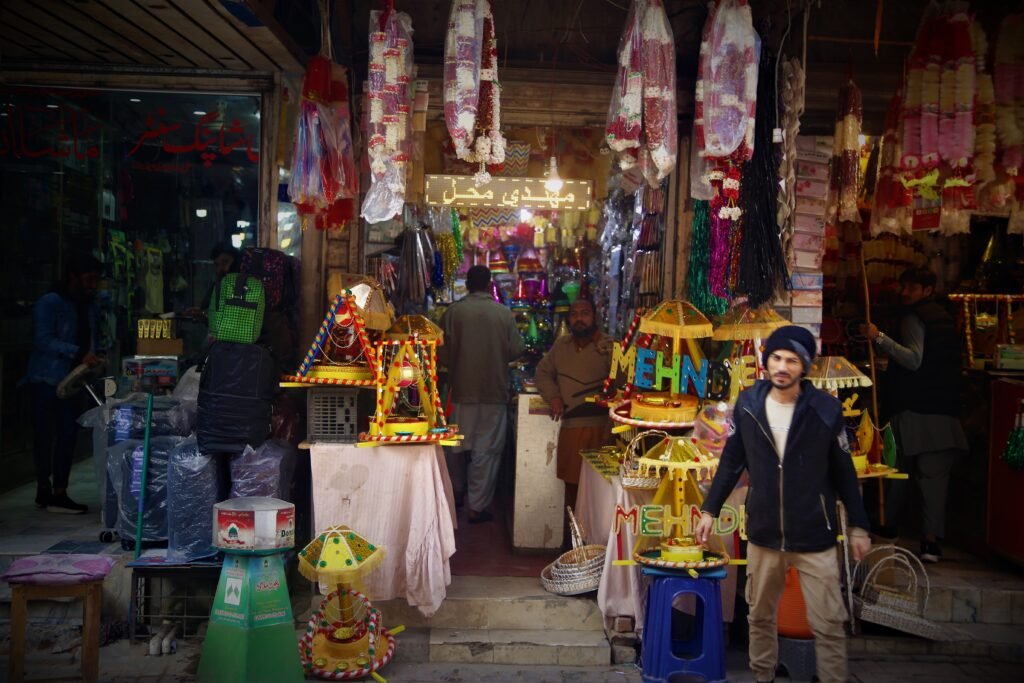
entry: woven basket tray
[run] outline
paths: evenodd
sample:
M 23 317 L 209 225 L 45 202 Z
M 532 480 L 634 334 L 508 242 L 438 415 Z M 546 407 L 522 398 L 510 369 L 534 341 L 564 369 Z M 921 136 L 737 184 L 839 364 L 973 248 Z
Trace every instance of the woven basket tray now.
M 541 574 L 542 585 L 550 592 L 562 595 L 575 595 L 596 590 L 600 583 L 605 561 L 606 547 L 601 545 L 585 545 L 583 532 L 570 507 L 567 507 L 571 537 L 573 548 L 545 567 Z
M 645 439 L 651 436 L 660 436 L 664 439 L 668 439 L 669 435 L 665 432 L 660 430 L 647 430 L 639 433 L 631 440 L 626 449 L 620 471 L 623 489 L 636 490 L 655 490 L 660 486 L 662 479 L 660 475 L 648 476 L 639 472 L 637 468 L 637 463 L 641 454 L 637 453 L 638 448 L 642 448 Z

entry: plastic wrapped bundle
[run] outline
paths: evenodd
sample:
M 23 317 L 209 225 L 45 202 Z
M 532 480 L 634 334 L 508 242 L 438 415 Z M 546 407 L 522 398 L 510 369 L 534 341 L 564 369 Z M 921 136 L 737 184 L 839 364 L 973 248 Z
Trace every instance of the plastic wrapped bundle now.
M 607 143 L 613 151 L 618 152 L 639 147 L 642 127 L 643 89 L 643 78 L 641 24 L 643 9 L 642 1 L 631 4 L 624 31 L 621 37 L 618 52 L 618 68 L 605 133 Z
M 469 161 L 473 150 L 472 145 L 476 134 L 478 106 L 480 94 L 481 64 L 483 48 L 483 27 L 485 15 L 489 12 L 489 3 L 472 0 L 454 0 L 451 8 L 445 45 L 444 80 L 443 89 L 444 101 L 443 108 L 446 125 L 459 159 Z
M 194 437 L 183 442 L 170 452 L 168 465 L 167 490 L 168 562 L 185 563 L 216 554 L 217 550 L 212 545 L 213 535 L 211 510 L 218 501 L 218 482 L 216 462 L 209 456 L 202 454 Z
M 995 179 L 994 163 L 996 146 L 995 111 L 995 96 L 992 75 L 986 71 L 986 57 L 988 53 L 988 45 L 987 36 L 978 21 L 971 22 L 971 37 L 977 71 L 976 126 L 974 158 L 974 169 L 979 185 L 990 182 Z
M 839 100 L 833 140 L 833 154 L 830 181 L 830 194 L 828 210 L 828 220 L 859 222 L 861 219 L 857 203 L 860 179 L 860 169 L 859 156 L 862 107 L 860 90 L 851 79 L 839 90 Z
M 274 439 L 265 442 L 257 449 L 247 447 L 243 453 L 232 457 L 230 464 L 231 480 L 230 498 L 253 497 L 269 497 L 290 500 L 291 482 L 297 456 L 295 447 L 284 441 Z
M 940 87 L 939 150 L 941 159 L 957 171 L 962 173 L 968 170 L 974 154 L 975 133 L 974 112 L 976 89 L 976 71 L 973 51 L 971 46 L 970 19 L 964 11 L 951 16 L 946 25 L 946 42 L 942 67 Z
M 675 49 L 672 29 L 661 0 L 645 0 L 646 5 L 643 17 L 641 33 L 643 56 L 643 128 L 646 148 L 656 172 L 655 182 L 665 178 L 674 170 L 677 157 L 677 139 Z
M 293 149 L 293 167 L 288 186 L 289 197 L 293 203 L 306 207 L 311 211 L 325 209 L 338 198 L 339 191 L 346 183 L 341 153 L 342 123 L 334 110 L 327 104 L 331 91 L 331 61 L 323 57 L 314 57 L 308 62 L 299 108 L 297 129 Z
M 124 544 L 129 545 L 135 536 L 141 486 L 144 449 L 142 440 L 128 439 L 108 448 L 107 473 L 118 495 L 118 515 L 116 529 Z M 155 437 L 151 435 L 141 538 L 143 542 L 157 542 L 166 541 L 168 537 L 168 496 L 167 485 L 169 454 L 185 440 L 181 437 L 171 436 Z
M 753 152 L 760 39 L 753 28 L 750 8 L 745 0 L 722 0 L 716 8 L 708 38 L 708 50 L 703 77 L 703 117 L 704 148 L 707 156 L 718 158 L 731 158 L 738 161 L 748 160 Z
M 871 235 L 877 235 L 883 232 L 897 233 L 910 233 L 910 220 L 909 209 L 912 197 L 899 178 L 900 143 L 899 138 L 899 117 L 902 106 L 901 92 L 897 91 L 890 103 L 886 118 L 885 131 L 882 139 L 879 157 L 878 178 L 874 195 L 874 205 L 871 214 Z
M 1017 175 L 1024 161 L 1024 53 L 1024 15 L 1016 14 L 1008 17 L 1002 22 L 995 52 L 994 81 L 996 114 L 996 129 L 1002 149 L 1001 161 L 1008 174 Z
M 405 201 L 406 173 L 411 154 L 413 52 L 411 19 L 405 12 L 370 12 L 370 59 L 367 83 L 368 119 L 367 126 L 367 142 L 370 167 L 371 185 L 362 204 L 361 216 L 371 223 L 377 223 L 391 218 L 400 212 Z
M 180 401 L 167 397 L 154 397 L 150 426 L 151 436 L 187 436 L 193 429 L 196 417 L 196 404 L 191 401 Z M 110 417 L 106 424 L 108 444 L 112 445 L 129 438 L 142 439 L 145 431 L 146 400 L 143 394 L 134 394 L 108 408 Z

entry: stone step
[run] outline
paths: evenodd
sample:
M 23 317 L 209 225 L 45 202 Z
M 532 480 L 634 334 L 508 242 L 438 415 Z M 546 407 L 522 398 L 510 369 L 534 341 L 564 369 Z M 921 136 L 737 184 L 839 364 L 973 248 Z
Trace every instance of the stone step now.
M 927 618 L 940 623 L 1010 625 L 1024 625 L 1024 584 L 1019 589 L 955 582 L 946 584 L 932 585 L 925 614 Z
M 611 647 L 603 633 L 594 631 L 506 629 L 480 629 L 460 630 L 440 628 L 432 628 L 430 632 L 429 655 L 431 662 L 485 663 L 530 665 L 551 664 L 570 666 L 584 666 L 609 665 L 611 661 Z
M 403 599 L 373 602 L 383 615 L 385 625 L 404 625 L 410 628 L 497 630 L 524 629 L 563 631 L 589 631 L 603 633 L 603 617 L 593 596 L 573 597 L 556 596 L 544 590 L 538 579 L 513 577 L 477 577 L 455 576 L 447 591 L 447 596 L 437 613 L 428 619 Z
M 1007 663 L 1024 663 L 1024 626 L 1017 625 L 977 624 L 964 623 L 955 625 L 957 629 L 967 635 L 969 639 L 954 641 L 933 641 L 888 630 L 884 635 L 861 635 L 849 639 L 849 656 L 853 659 L 872 659 L 885 657 L 942 659 L 947 658 L 975 658 Z

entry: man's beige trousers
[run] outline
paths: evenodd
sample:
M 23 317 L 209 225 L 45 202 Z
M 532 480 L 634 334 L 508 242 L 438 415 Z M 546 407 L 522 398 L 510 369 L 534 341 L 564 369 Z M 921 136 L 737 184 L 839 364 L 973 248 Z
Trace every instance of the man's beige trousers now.
M 822 683 L 847 683 L 847 665 L 846 636 L 844 624 L 847 615 L 841 598 L 839 564 L 835 548 L 815 553 L 781 552 L 750 544 L 747 551 L 747 576 L 745 597 L 749 606 L 749 651 L 750 665 L 757 681 L 772 681 L 778 661 L 777 609 L 784 588 L 786 570 L 791 564 L 799 571 L 801 588 L 807 607 L 807 618 L 815 639 L 815 649 L 818 677 Z

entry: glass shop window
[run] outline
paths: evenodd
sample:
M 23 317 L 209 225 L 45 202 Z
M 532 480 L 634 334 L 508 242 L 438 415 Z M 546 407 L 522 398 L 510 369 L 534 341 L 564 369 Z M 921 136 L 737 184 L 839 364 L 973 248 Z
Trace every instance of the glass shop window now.
M 240 250 L 255 245 L 259 227 L 260 96 L 252 95 L 0 86 L 0 221 L 4 246 L 0 253 L 0 300 L 5 328 L 12 317 L 23 326 L 35 300 L 54 286 L 64 264 L 77 253 L 91 252 L 107 265 L 107 276 L 100 293 L 109 343 L 133 337 L 135 320 L 204 305 L 216 277 L 211 252 L 221 243 Z

